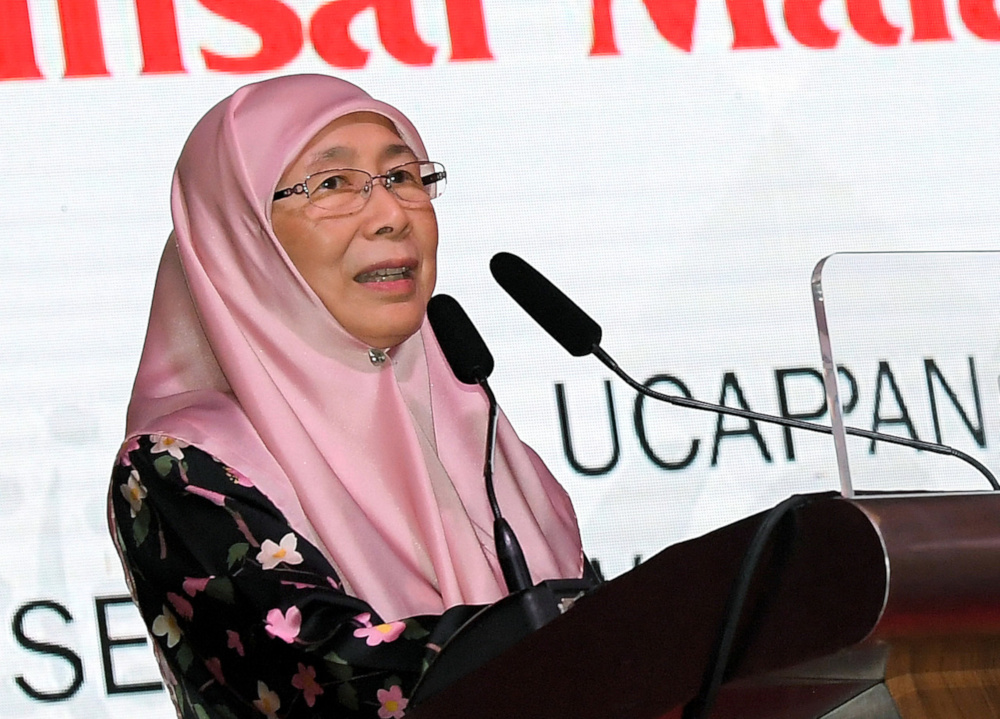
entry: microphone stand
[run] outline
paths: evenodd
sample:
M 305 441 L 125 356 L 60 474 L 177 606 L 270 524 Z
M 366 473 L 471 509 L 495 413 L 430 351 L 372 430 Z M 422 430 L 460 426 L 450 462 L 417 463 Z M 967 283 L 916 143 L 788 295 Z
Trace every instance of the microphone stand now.
M 410 699 L 414 707 L 506 650 L 525 637 L 556 618 L 582 596 L 596 587 L 597 582 L 590 578 L 545 580 L 534 586 L 522 548 L 512 528 L 502 515 L 494 484 L 494 461 L 499 413 L 498 403 L 486 379 L 494 366 L 492 357 L 472 324 L 456 301 L 444 294 L 431 299 L 428 314 L 445 356 L 458 380 L 466 384 L 477 384 L 483 389 L 489 404 L 487 435 L 483 473 L 488 499 L 494 518 L 494 538 L 497 557 L 509 595 L 479 610 L 448 640 L 415 687 Z
M 497 427 L 499 412 L 498 404 L 485 376 L 477 382 L 484 391 L 489 401 L 489 414 L 484 473 L 487 494 L 494 517 L 494 538 L 497 554 L 508 591 L 512 594 L 531 588 L 532 582 L 523 551 L 512 528 L 502 515 L 495 492 L 493 476 Z
M 506 253 L 497 253 L 489 264 L 495 279 L 528 314 L 573 356 L 594 355 L 617 376 L 642 395 L 674 405 L 827 434 L 834 433 L 831 427 L 785 417 L 775 417 L 747 410 L 716 405 L 684 397 L 666 395 L 641 384 L 625 373 L 600 346 L 601 327 L 554 285 L 519 257 Z M 760 557 L 784 517 L 809 501 L 808 497 L 792 496 L 773 509 L 759 528 L 747 552 L 727 603 L 726 615 L 703 678 L 700 693 L 683 709 L 683 719 L 705 719 L 710 713 L 720 685 L 725 678 L 749 586 L 757 570 Z M 952 447 L 845 426 L 845 433 L 962 459 L 983 474 L 995 490 L 1000 490 L 1000 485 L 988 468 L 976 459 Z

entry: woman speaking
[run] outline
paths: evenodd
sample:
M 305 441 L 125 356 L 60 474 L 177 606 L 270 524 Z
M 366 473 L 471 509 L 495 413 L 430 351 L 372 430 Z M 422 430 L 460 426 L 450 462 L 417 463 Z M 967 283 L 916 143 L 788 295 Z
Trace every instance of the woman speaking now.
M 433 200 L 445 190 L 446 170 L 429 157 L 416 130 L 403 114 L 343 80 L 302 74 L 245 86 L 212 109 L 195 127 L 179 158 L 172 189 L 173 230 L 160 262 L 145 343 L 128 411 L 126 438 L 113 473 L 109 518 L 134 599 L 146 621 L 179 717 L 403 717 L 410 691 L 443 643 L 479 605 L 495 602 L 507 593 L 492 542 L 492 515 L 482 481 L 482 456 L 487 430 L 487 400 L 480 388 L 459 383 L 452 374 L 424 317 L 435 284 L 438 235 Z M 500 418 L 495 475 L 499 502 L 523 547 L 534 579 L 581 577 L 584 557 L 570 500 L 538 458 Z

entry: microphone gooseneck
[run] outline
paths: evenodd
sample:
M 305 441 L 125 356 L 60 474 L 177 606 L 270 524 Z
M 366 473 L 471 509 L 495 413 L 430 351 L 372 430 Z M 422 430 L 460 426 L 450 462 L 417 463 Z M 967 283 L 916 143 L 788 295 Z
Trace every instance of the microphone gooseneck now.
M 573 356 L 592 354 L 617 376 L 638 392 L 653 399 L 674 405 L 832 435 L 832 427 L 791 418 L 768 415 L 748 410 L 723 406 L 688 398 L 662 394 L 640 383 L 626 373 L 600 346 L 602 331 L 600 326 L 560 290 L 525 261 L 509 253 L 498 253 L 489 264 L 495 279 L 530 316 Z M 959 450 L 945 445 L 891 435 L 848 426 L 844 428 L 846 434 L 899 445 L 961 459 L 975 468 L 987 479 L 994 490 L 1000 490 L 1000 484 L 989 469 L 975 458 Z
M 532 583 L 525 557 L 513 529 L 502 515 L 496 495 L 493 474 L 499 408 L 494 394 L 487 380 L 494 367 L 493 357 L 478 331 L 459 303 L 449 295 L 439 294 L 431 298 L 427 308 L 428 318 L 448 363 L 457 379 L 465 384 L 479 385 L 487 396 L 489 407 L 484 472 L 486 490 L 494 520 L 494 537 L 497 555 L 508 591 L 512 593 L 530 588 Z

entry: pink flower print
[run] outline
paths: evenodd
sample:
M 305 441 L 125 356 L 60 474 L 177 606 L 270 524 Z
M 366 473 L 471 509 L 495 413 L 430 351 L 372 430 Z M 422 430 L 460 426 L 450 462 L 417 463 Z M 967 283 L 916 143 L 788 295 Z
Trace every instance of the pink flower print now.
M 180 616 L 185 619 L 191 620 L 193 616 L 193 608 L 190 602 L 182 596 L 168 591 L 166 598 Z
M 293 643 L 301 630 L 302 616 L 300 610 L 293 604 L 284 615 L 278 607 L 270 610 L 266 616 L 267 622 L 265 629 L 268 634 L 275 638 L 281 639 L 287 643 Z
M 370 613 L 366 612 L 355 616 L 354 620 L 363 625 L 354 631 L 354 637 L 359 638 L 365 638 L 367 646 L 376 646 L 384 642 L 391 642 L 398 638 L 406 628 L 405 622 L 392 622 L 373 626 Z
M 240 657 L 246 656 L 242 642 L 238 633 L 232 630 L 227 630 L 227 648 L 234 649 Z
M 190 596 L 193 597 L 200 591 L 204 591 L 208 584 L 215 575 L 203 578 L 186 577 L 182 585 L 183 591 Z
M 376 646 L 384 642 L 391 642 L 395 640 L 405 631 L 406 627 L 404 622 L 397 621 L 372 626 L 370 623 L 366 626 L 356 629 L 353 634 L 355 638 L 365 638 L 368 646 Z
M 166 637 L 167 648 L 173 648 L 180 640 L 182 633 L 176 619 L 166 606 L 162 606 L 163 613 L 155 618 L 151 626 L 153 634 L 157 636 Z
M 140 477 L 136 470 L 132 468 L 130 475 L 126 484 L 120 486 L 121 493 L 128 502 L 130 506 L 130 515 L 134 519 L 141 510 L 142 505 L 142 501 L 147 495 L 147 489 L 142 485 Z
M 184 456 L 182 449 L 189 446 L 189 443 L 164 435 L 149 435 L 154 444 L 150 451 L 153 453 L 161 453 L 166 452 L 171 456 L 178 460 L 182 460 Z
M 216 657 L 211 657 L 205 661 L 205 666 L 220 685 L 225 685 L 226 683 L 224 676 L 222 672 L 221 660 Z
M 379 689 L 376 694 L 377 698 L 380 703 L 380 707 L 378 711 L 378 716 L 382 719 L 402 719 L 405 709 L 408 704 L 408 699 L 403 697 L 400 685 L 393 685 L 389 690 Z
M 303 561 L 302 555 L 296 551 L 297 541 L 295 534 L 290 532 L 283 536 L 278 545 L 269 539 L 265 539 L 256 558 L 264 570 L 274 569 L 278 564 L 283 562 L 288 565 L 296 565 Z
M 280 699 L 276 692 L 271 691 L 263 681 L 257 681 L 258 699 L 253 701 L 254 707 L 269 719 L 277 719 L 276 713 L 280 707 Z
M 184 488 L 187 492 L 206 499 L 216 505 L 221 507 L 225 505 L 226 496 L 220 493 L 208 490 L 188 483 Z
M 324 693 L 323 688 L 316 681 L 316 671 L 314 667 L 304 665 L 298 662 L 298 673 L 292 678 L 291 682 L 294 687 L 303 691 L 306 704 L 310 707 L 314 706 L 316 696 Z
M 329 577 L 326 577 L 328 583 L 335 589 L 340 589 L 339 585 L 333 578 L 328 576 Z

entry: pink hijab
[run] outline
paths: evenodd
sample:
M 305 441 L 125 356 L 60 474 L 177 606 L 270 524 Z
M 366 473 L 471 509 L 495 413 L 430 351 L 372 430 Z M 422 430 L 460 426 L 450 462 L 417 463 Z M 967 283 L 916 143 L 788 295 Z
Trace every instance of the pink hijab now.
M 346 591 L 369 602 L 385 621 L 426 613 L 438 613 L 455 604 L 494 602 L 506 593 L 493 547 L 491 514 L 481 478 L 488 405 L 481 390 L 455 380 L 426 321 L 420 331 L 389 352 L 392 361 L 373 366 L 366 346 L 342 329 L 290 262 L 270 228 L 271 197 L 282 171 L 321 128 L 349 112 L 368 111 L 386 116 L 419 158 L 428 157 L 416 129 L 397 109 L 375 100 L 353 84 L 320 75 L 280 77 L 244 87 L 209 111 L 191 133 L 177 165 L 172 194 L 173 232 L 160 263 L 146 340 L 128 412 L 127 437 L 162 433 L 197 446 L 244 475 L 280 509 L 294 530 L 318 546 L 336 568 Z M 521 540 L 534 579 L 581 576 L 583 552 L 570 500 L 538 458 L 501 417 L 496 462 L 497 493 L 501 507 Z

